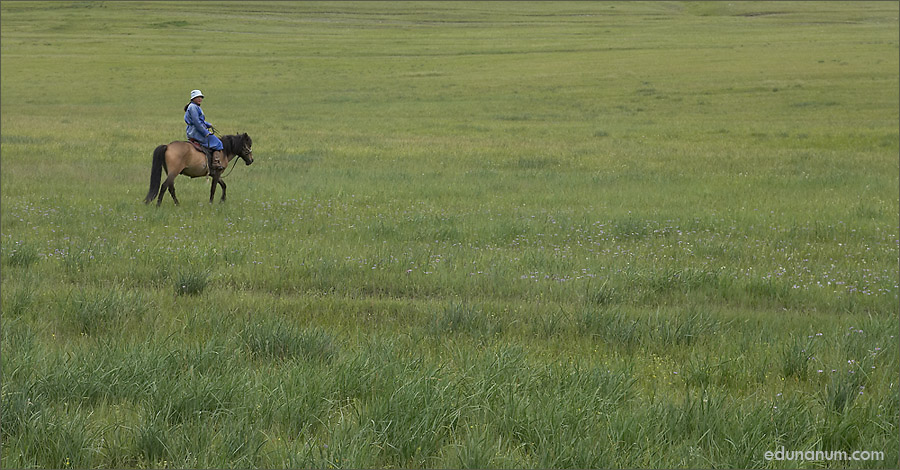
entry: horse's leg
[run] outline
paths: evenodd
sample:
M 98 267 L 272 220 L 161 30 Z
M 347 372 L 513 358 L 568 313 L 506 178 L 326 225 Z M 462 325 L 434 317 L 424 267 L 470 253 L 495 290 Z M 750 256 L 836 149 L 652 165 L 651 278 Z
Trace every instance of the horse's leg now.
M 211 173 L 212 179 L 210 194 L 210 198 L 209 203 L 213 203 L 215 191 L 216 191 L 217 183 L 221 181 L 220 179 L 220 175 L 219 171 L 214 171 Z
M 159 193 L 157 200 L 157 207 L 161 206 L 161 201 L 162 203 L 163 198 L 167 191 L 169 183 L 168 178 L 167 180 L 163 182 L 160 188 Z
M 225 201 L 226 191 L 226 185 L 224 181 L 220 179 L 219 178 L 218 182 L 222 189 L 222 193 L 221 200 L 219 201 L 223 202 Z
M 178 205 L 179 203 L 175 194 L 174 185 L 174 180 L 178 173 L 174 171 L 170 171 L 166 179 L 161 188 L 157 203 L 157 206 L 160 206 L 167 189 L 171 195 L 175 204 Z
M 177 199 L 176 194 L 175 196 L 174 184 L 170 184 L 168 188 L 171 195 L 173 199 L 175 205 L 179 205 L 179 201 Z

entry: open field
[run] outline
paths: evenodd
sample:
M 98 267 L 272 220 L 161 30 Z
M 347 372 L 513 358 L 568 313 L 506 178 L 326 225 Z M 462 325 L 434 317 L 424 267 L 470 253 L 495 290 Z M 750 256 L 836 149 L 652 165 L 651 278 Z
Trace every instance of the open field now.
M 4 2 L 0 6 L 2 329 L 0 435 L 3 467 L 374 468 L 558 468 L 565 467 L 896 468 L 900 457 L 900 307 L 898 3 L 892 2 L 457 3 L 303 2 Z M 228 202 L 209 204 L 208 180 L 179 177 L 175 182 L 181 204 L 144 205 L 154 147 L 184 138 L 183 109 L 191 89 L 202 89 L 207 119 L 227 135 L 246 131 L 253 139 L 255 164 L 236 167 L 228 177 Z M 763 456 L 782 447 L 790 451 L 883 451 L 883 461 L 774 461 Z

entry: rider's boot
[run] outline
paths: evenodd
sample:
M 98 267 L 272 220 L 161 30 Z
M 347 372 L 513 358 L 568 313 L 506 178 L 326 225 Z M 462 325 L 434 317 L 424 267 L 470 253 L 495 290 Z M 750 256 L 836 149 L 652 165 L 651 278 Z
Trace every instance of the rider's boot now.
M 207 167 L 209 172 L 212 173 L 214 168 L 213 167 L 213 149 L 212 149 L 208 147 L 202 147 L 206 157 L 207 161 Z
M 214 171 L 220 171 L 225 169 L 222 163 L 224 159 L 224 154 L 223 150 L 216 150 L 212 152 L 211 160 L 211 164 L 210 168 Z

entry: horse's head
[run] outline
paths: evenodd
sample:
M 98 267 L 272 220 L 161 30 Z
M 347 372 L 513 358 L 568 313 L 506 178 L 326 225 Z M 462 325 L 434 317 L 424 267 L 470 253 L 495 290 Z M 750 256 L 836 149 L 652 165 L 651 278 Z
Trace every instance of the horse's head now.
M 243 133 L 241 137 L 242 147 L 238 154 L 244 161 L 246 165 L 250 165 L 253 161 L 252 148 L 252 140 L 247 133 Z

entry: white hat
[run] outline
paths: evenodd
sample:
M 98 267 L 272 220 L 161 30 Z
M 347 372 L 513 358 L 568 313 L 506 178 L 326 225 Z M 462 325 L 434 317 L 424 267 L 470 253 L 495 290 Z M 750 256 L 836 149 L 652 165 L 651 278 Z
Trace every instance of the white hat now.
M 203 95 L 201 91 L 197 89 L 193 90 L 192 90 L 190 94 L 190 99 L 192 100 L 197 97 L 203 97 Z

